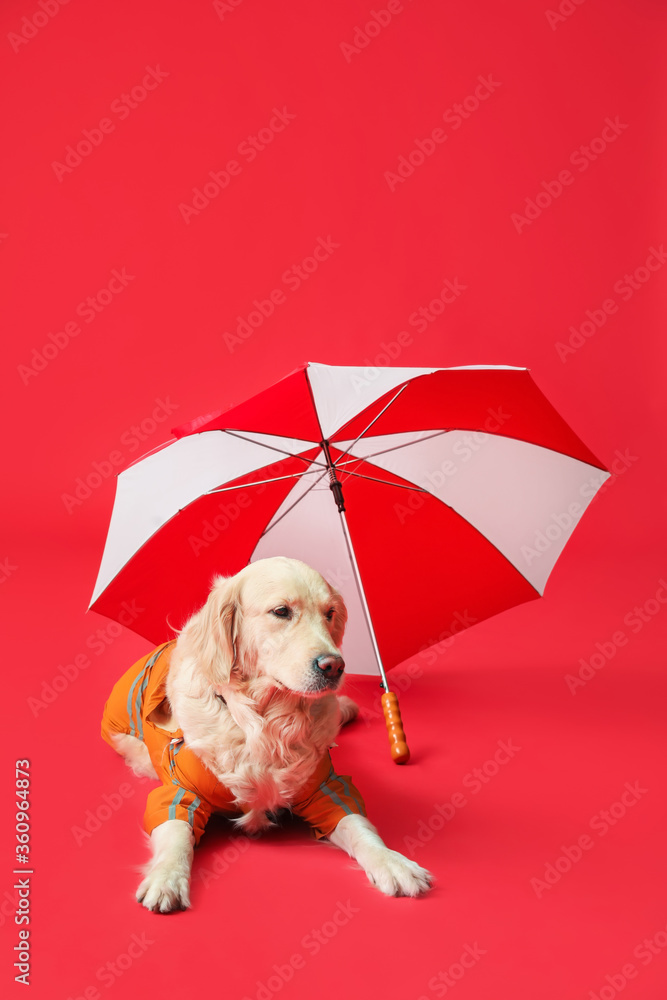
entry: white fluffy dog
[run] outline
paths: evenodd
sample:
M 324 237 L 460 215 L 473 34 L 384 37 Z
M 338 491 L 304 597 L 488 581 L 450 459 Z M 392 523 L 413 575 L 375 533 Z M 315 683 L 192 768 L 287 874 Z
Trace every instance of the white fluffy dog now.
M 299 561 L 280 557 L 253 562 L 232 578 L 217 578 L 205 606 L 186 623 L 173 647 L 166 680 L 165 699 L 151 715 L 151 727 L 182 734 L 181 741 L 228 794 L 239 825 L 251 834 L 273 824 L 270 814 L 283 807 L 293 808 L 324 759 L 341 726 L 356 716 L 359 708 L 348 698 L 337 694 L 343 679 L 344 664 L 339 650 L 348 616 L 342 598 L 317 572 Z M 387 847 L 362 811 L 348 809 L 325 836 L 359 863 L 372 883 L 388 895 L 415 896 L 429 888 L 432 876 L 417 864 Z M 153 854 L 136 896 L 147 909 L 163 912 L 189 906 L 189 884 L 195 837 L 191 821 L 168 817 L 155 825 L 150 836 Z M 156 777 L 159 764 L 145 742 L 128 729 L 114 732 L 109 740 L 135 772 Z

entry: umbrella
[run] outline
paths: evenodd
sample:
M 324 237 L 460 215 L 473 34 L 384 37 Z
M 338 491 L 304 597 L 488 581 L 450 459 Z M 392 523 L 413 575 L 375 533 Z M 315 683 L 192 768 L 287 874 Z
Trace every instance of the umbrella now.
M 553 408 L 524 367 L 482 366 L 447 368 L 345 367 L 308 363 L 239 405 L 177 427 L 174 439 L 120 472 L 108 535 L 90 608 L 127 624 L 129 597 L 136 609 L 130 628 L 156 643 L 164 642 L 168 618 L 181 624 L 206 600 L 214 574 L 233 575 L 251 561 L 283 554 L 310 564 L 341 592 L 350 614 L 342 652 L 352 673 L 379 674 L 393 760 L 403 764 L 409 755 L 395 693 L 390 691 L 386 671 L 455 630 L 540 596 L 558 557 L 586 508 L 610 474 Z

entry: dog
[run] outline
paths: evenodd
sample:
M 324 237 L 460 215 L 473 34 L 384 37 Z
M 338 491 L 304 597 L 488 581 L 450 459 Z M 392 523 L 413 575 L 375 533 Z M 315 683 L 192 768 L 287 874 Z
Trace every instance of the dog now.
M 349 777 L 335 774 L 328 751 L 342 726 L 357 716 L 358 706 L 340 692 L 345 666 L 340 648 L 348 615 L 342 597 L 317 572 L 298 560 L 278 557 L 256 561 L 231 577 L 216 577 L 205 605 L 190 618 L 174 640 L 164 644 L 133 666 L 116 684 L 105 707 L 101 734 L 137 774 L 160 779 L 161 785 L 149 794 L 144 823 L 153 851 L 136 894 L 143 906 L 160 914 L 190 906 L 190 875 L 194 850 L 213 811 L 226 813 L 250 835 L 276 824 L 277 812 L 286 808 L 307 820 L 316 836 L 342 849 L 360 865 L 373 885 L 389 896 L 416 896 L 431 888 L 431 873 L 386 846 L 367 817 L 363 799 Z

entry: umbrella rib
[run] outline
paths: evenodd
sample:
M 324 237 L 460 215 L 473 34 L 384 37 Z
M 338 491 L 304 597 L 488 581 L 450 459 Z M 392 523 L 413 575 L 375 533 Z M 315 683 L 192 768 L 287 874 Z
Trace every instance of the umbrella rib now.
M 267 484 L 288 479 L 297 478 L 301 478 L 310 473 L 310 468 L 301 472 L 265 480 L 249 482 L 225 487 L 219 487 L 206 491 L 206 495 L 210 495 L 216 493 L 236 490 L 242 487 L 249 487 Z M 327 473 L 323 472 L 320 476 L 320 478 Z
M 260 536 L 261 539 L 274 527 L 312 490 L 316 487 L 319 482 L 323 479 L 327 472 L 322 472 L 318 478 L 286 509 L 283 512 L 279 517 L 271 522 L 264 530 Z
M 450 429 L 445 428 L 441 430 L 436 431 L 428 436 L 405 442 L 402 444 L 375 452 L 362 457 L 351 456 L 350 462 L 357 461 L 366 461 L 380 455 L 384 454 L 404 448 L 412 446 L 417 443 L 428 440 L 446 433 L 451 433 Z M 341 464 L 345 465 L 349 463 L 341 463 L 339 459 L 335 464 L 337 466 Z M 343 453 L 348 455 L 348 452 Z
M 357 437 L 346 451 L 341 454 L 341 458 L 348 454 L 352 448 L 368 431 L 373 425 L 396 399 L 407 387 L 409 383 L 407 382 L 401 386 L 396 394 L 392 398 Z M 338 462 L 334 462 L 334 468 Z
M 256 441 L 237 432 L 227 429 L 223 429 L 223 433 L 225 433 L 261 447 L 276 451 L 281 454 L 298 459 L 309 464 L 313 464 L 318 465 L 326 470 L 326 465 L 314 459 L 304 459 L 301 454 L 296 454 L 280 448 L 261 442 Z M 310 445 L 311 448 L 318 446 L 311 442 L 303 442 Z
M 374 482 L 387 485 L 398 488 L 408 489 L 417 492 L 430 492 L 427 490 L 416 486 L 406 485 L 394 482 L 384 480 L 362 474 L 349 470 L 345 470 L 345 474 L 347 477 L 352 476 L 365 479 Z
M 348 461 L 336 464 L 344 466 L 342 472 L 349 475 L 354 474 L 352 470 L 345 468 L 345 466 L 356 463 L 357 467 L 361 464 L 375 457 L 410 446 L 425 440 L 429 440 L 435 437 L 449 432 L 448 428 L 436 431 L 426 437 L 403 443 L 392 448 L 388 448 L 368 455 L 363 457 L 358 457 L 352 456 Z

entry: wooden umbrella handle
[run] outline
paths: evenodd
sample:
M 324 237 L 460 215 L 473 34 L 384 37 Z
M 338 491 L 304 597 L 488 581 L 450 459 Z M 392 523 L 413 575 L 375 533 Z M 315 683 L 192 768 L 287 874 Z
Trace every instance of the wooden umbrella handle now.
M 390 752 L 395 764 L 406 764 L 410 757 L 410 752 L 407 744 L 399 707 L 397 695 L 393 692 L 386 691 L 381 698 L 390 745 Z

